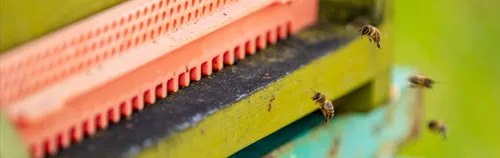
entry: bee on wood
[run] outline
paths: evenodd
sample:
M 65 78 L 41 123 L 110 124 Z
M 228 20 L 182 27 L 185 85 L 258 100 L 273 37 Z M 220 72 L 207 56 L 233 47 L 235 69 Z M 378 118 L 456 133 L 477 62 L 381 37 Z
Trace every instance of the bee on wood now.
M 427 77 L 419 75 L 413 75 L 409 77 L 408 80 L 411 84 L 411 87 L 419 87 L 417 86 L 428 88 L 432 88 L 433 84 L 436 83 L 435 81 Z
M 446 125 L 442 121 L 438 120 L 431 120 L 430 122 L 429 120 L 428 126 L 429 130 L 433 131 L 431 132 L 440 133 L 442 135 L 445 140 L 447 140 L 448 129 Z
M 380 47 L 381 33 L 376 27 L 375 27 L 371 25 L 365 25 L 363 26 L 356 31 L 358 32 L 362 32 L 361 37 L 366 36 L 364 35 L 368 36 L 370 43 L 375 42 L 378 48 L 382 48 Z
M 327 99 L 325 95 L 318 92 L 316 92 L 312 91 L 314 92 L 314 96 L 311 98 L 314 102 L 315 100 L 315 104 L 319 104 L 320 108 L 321 111 L 325 118 L 325 122 L 328 123 L 328 122 L 332 117 L 333 119 L 334 113 L 334 107 L 331 101 Z

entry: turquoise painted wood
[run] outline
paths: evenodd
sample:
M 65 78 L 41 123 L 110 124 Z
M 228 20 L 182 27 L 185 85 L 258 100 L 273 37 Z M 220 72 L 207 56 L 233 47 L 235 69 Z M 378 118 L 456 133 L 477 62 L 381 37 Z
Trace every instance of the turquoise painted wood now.
M 368 113 L 355 113 L 343 115 L 338 115 L 327 125 L 322 122 L 322 117 L 320 113 L 316 112 L 280 130 L 233 155 L 232 157 L 255 157 L 262 156 L 264 151 L 268 154 L 264 157 L 290 158 L 308 158 L 312 157 L 317 158 L 325 157 L 352 158 L 394 157 L 397 148 L 402 141 L 406 140 L 411 130 L 413 120 L 415 113 L 411 111 L 416 100 L 415 89 L 410 88 L 406 78 L 414 71 L 411 68 L 393 68 L 392 82 L 401 93 L 400 98 L 385 106 L 382 106 Z M 271 151 L 266 151 L 270 147 L 276 147 Z

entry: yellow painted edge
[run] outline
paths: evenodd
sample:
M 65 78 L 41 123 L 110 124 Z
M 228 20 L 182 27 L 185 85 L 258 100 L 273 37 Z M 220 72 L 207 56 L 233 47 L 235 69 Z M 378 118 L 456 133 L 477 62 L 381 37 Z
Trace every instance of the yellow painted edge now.
M 312 95 L 310 89 L 312 88 L 327 95 L 329 99 L 334 100 L 375 78 L 379 72 L 385 73 L 391 66 L 392 51 L 385 50 L 373 51 L 374 46 L 366 40 L 357 39 L 339 50 L 314 61 L 280 80 L 246 98 L 215 113 L 206 118 L 200 123 L 171 136 L 156 146 L 147 149 L 136 157 L 143 158 L 170 157 L 178 158 L 191 157 L 227 157 L 256 141 L 274 132 L 292 122 L 310 113 L 318 108 L 310 99 Z M 273 95 L 276 99 L 272 103 L 272 110 L 268 113 L 268 105 Z M 388 94 L 388 86 L 385 92 L 376 92 Z M 377 95 L 386 97 L 389 95 Z M 385 82 L 389 83 L 388 78 Z

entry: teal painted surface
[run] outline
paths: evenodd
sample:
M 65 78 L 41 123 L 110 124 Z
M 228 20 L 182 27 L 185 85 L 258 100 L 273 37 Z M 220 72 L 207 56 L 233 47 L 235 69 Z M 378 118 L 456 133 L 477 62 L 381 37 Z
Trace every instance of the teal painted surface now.
M 324 125 L 322 116 L 318 111 L 278 131 L 231 156 L 235 158 L 248 157 L 258 157 L 270 152 L 273 157 L 285 158 L 332 157 L 332 156 L 344 158 L 372 158 L 381 151 L 383 145 L 387 145 L 390 152 L 393 153 L 399 142 L 406 139 L 410 129 L 412 116 L 410 108 L 413 104 L 415 97 L 413 89 L 408 88 L 407 76 L 413 72 L 411 68 L 395 68 L 393 71 L 392 83 L 398 86 L 401 93 L 401 98 L 392 103 L 381 107 L 369 113 L 357 113 L 342 115 L 337 115 L 328 125 Z M 337 146 L 336 153 L 331 150 Z M 272 147 L 274 151 L 265 151 Z M 389 113 L 392 118 L 388 120 Z

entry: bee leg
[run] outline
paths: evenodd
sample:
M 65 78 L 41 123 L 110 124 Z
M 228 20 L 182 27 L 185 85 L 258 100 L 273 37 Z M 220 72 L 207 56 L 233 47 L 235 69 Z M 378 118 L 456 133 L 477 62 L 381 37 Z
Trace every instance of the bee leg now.
M 445 128 L 443 128 L 442 130 L 441 128 L 441 133 L 444 140 L 447 140 L 447 136 L 448 134 Z
M 317 102 L 316 100 L 315 105 L 320 105 L 320 102 Z M 321 109 L 321 106 L 320 107 Z
M 380 50 L 380 45 L 377 41 L 377 46 Z
M 447 141 L 445 140 L 447 140 L 447 136 L 446 133 L 442 133 L 442 136 L 443 140 Z

